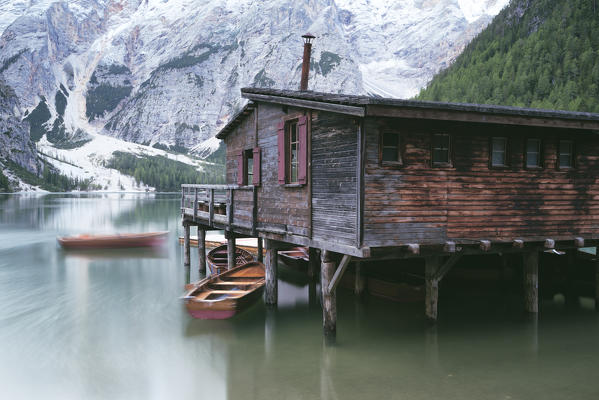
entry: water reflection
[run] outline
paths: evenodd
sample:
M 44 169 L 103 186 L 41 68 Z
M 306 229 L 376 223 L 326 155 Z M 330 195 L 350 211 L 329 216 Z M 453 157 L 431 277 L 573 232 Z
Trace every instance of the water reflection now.
M 544 301 L 539 319 L 529 320 L 521 314 L 520 297 L 504 293 L 459 293 L 440 300 L 440 321 L 434 328 L 426 323 L 422 304 L 394 303 L 367 296 L 358 300 L 347 290 L 338 288 L 338 334 L 336 346 L 323 346 L 319 285 L 300 273 L 280 267 L 279 308 L 267 309 L 262 301 L 230 320 L 208 321 L 190 319 L 179 299 L 185 283 L 203 278 L 197 271 L 197 249 L 192 247 L 192 267 L 182 266 L 182 249 L 177 240 L 180 222 L 178 196 L 115 195 L 83 196 L 50 195 L 46 196 L 0 196 L 0 355 L 1 397 L 12 399 L 192 399 L 205 398 L 218 399 L 309 398 L 338 399 L 391 398 L 495 399 L 499 398 L 594 399 L 599 395 L 599 386 L 595 384 L 595 361 L 599 356 L 599 319 L 586 299 L 572 309 L 557 301 Z M 57 234 L 79 233 L 79 229 L 91 232 L 171 230 L 167 245 L 159 251 L 135 250 L 64 252 L 54 242 Z

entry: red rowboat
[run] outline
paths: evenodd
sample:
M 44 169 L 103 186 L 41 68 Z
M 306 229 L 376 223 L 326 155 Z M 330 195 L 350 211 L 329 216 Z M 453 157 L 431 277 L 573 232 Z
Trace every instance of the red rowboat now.
M 93 235 L 85 234 L 73 236 L 56 238 L 58 242 L 64 249 L 87 249 L 110 248 L 118 248 L 141 247 L 156 246 L 162 244 L 166 238 L 168 232 L 150 232 L 148 233 L 135 233 L 107 235 Z
M 283 251 L 279 251 L 278 254 L 283 263 L 289 267 L 299 270 L 307 270 L 308 265 L 309 261 L 308 249 L 305 247 L 295 247 L 290 250 Z
M 236 267 L 218 275 L 211 276 L 197 283 L 186 286 L 188 290 L 186 294 L 181 297 L 184 301 L 187 309 L 192 317 L 202 319 L 226 319 L 231 317 L 252 305 L 261 296 L 265 282 L 265 269 L 263 264 L 259 262 L 249 262 L 244 265 Z
M 228 266 L 228 247 L 226 244 L 217 247 L 209 251 L 207 255 L 207 263 L 212 275 L 213 274 L 219 274 L 227 270 Z M 235 267 L 240 266 L 252 261 L 255 261 L 253 255 L 248 251 L 236 246 L 235 251 Z

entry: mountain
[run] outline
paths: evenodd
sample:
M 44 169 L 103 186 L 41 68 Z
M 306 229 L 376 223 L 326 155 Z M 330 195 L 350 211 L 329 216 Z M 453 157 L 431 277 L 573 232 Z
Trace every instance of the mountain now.
M 419 95 L 419 99 L 428 100 L 495 104 L 578 111 L 599 112 L 599 17 L 599 3 L 595 0 L 515 0 L 496 17 L 492 23 L 473 40 L 451 66 L 437 75 Z
M 207 156 L 219 147 L 214 135 L 243 104 L 238 91 L 243 86 L 294 88 L 299 84 L 302 51 L 301 34 L 309 31 L 317 36 L 312 55 L 310 89 L 325 91 L 400 97 L 411 97 L 441 68 L 448 65 L 509 0 L 412 0 L 397 2 L 378 0 L 209 0 L 77 0 L 73 1 L 11 0 L 0 5 L 0 74 L 20 102 L 20 112 L 27 115 L 31 138 L 45 154 L 59 152 L 59 159 L 66 158 L 77 164 L 85 152 L 100 147 L 92 143 L 104 136 L 138 144 L 148 151 L 152 148 Z M 65 171 L 71 169 L 53 159 L 48 161 Z M 99 169 L 99 160 L 91 160 L 91 152 L 86 159 Z M 102 170 L 95 175 L 80 175 L 91 178 L 109 171 Z

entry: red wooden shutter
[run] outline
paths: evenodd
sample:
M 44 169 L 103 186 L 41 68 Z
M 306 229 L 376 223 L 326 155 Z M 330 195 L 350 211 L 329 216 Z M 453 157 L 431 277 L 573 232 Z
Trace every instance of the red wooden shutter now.
M 252 183 L 255 187 L 256 186 L 260 185 L 261 179 L 261 151 L 260 147 L 255 147 L 253 150 L 253 176 Z
M 303 184 L 307 184 L 307 148 L 308 144 L 307 127 L 307 117 L 305 116 L 300 117 L 298 122 L 299 140 L 298 163 L 298 183 Z
M 243 186 L 244 184 L 245 178 L 244 169 L 244 162 L 243 151 L 239 151 L 237 157 L 237 181 L 238 185 Z
M 286 175 L 285 144 L 285 125 L 282 120 L 278 125 L 278 180 L 279 184 L 286 184 Z

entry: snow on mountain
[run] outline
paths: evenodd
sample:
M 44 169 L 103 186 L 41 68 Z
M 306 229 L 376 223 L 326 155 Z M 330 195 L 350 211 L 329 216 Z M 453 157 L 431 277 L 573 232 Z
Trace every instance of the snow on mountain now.
M 310 90 L 380 95 L 387 97 L 412 97 L 441 68 L 446 67 L 509 0 L 410 0 L 393 2 L 384 0 L 209 0 L 86 0 L 62 1 L 40 0 L 8 0 L 0 4 L 0 74 L 19 99 L 22 114 L 27 114 L 33 140 L 40 141 L 40 148 L 50 152 L 49 146 L 64 155 L 94 151 L 93 146 L 106 144 L 101 134 L 147 146 L 169 146 L 175 149 L 191 149 L 205 156 L 218 147 L 214 135 L 243 104 L 238 91 L 243 86 L 295 88 L 299 85 L 302 50 L 301 34 L 309 31 L 317 36 L 313 49 Z M 84 145 L 74 150 L 64 148 Z

